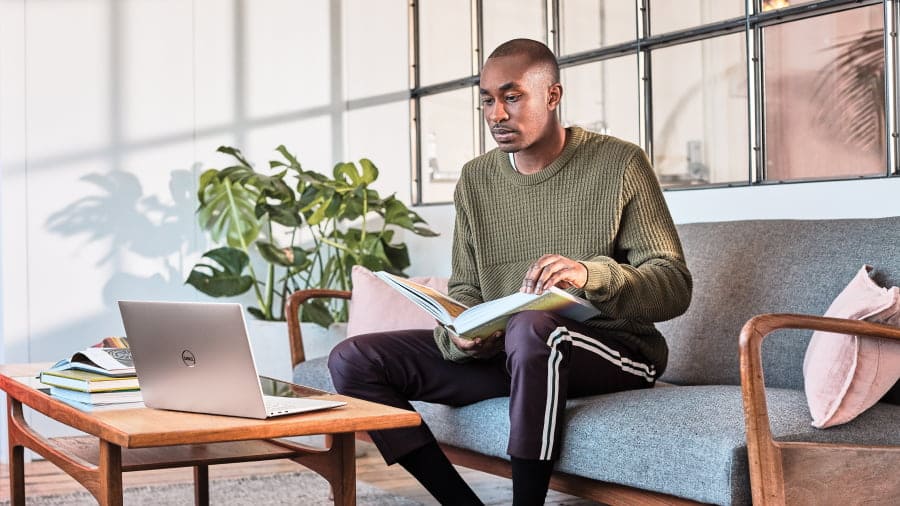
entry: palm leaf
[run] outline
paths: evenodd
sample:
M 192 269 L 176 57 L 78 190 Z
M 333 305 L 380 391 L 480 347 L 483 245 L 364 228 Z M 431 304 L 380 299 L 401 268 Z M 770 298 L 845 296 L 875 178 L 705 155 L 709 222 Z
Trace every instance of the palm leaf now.
M 816 117 L 816 121 L 830 129 L 835 136 L 844 139 L 846 143 L 864 150 L 879 150 L 885 137 L 884 42 L 883 30 L 879 28 L 866 31 L 829 48 L 837 52 L 834 60 L 821 71 L 814 94 L 817 103 L 823 104 Z

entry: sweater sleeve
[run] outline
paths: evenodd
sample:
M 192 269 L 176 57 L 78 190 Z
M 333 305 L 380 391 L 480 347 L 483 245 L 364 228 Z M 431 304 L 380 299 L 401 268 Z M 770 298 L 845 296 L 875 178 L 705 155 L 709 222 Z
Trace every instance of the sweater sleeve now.
M 449 295 L 460 302 L 470 307 L 483 302 L 483 298 L 479 281 L 477 264 L 474 252 L 468 212 L 462 190 L 465 182 L 462 178 L 456 188 L 454 197 L 456 212 L 452 250 L 452 271 L 448 284 Z M 469 356 L 455 346 L 444 328 L 439 326 L 435 328 L 435 340 L 445 359 L 458 362 L 473 360 Z
M 692 291 L 692 278 L 685 262 L 681 244 L 658 182 L 644 152 L 640 151 L 626 164 L 622 193 L 622 212 L 619 229 L 616 237 L 615 256 L 628 262 L 620 264 L 616 259 L 605 256 L 594 257 L 583 262 L 588 272 L 587 282 L 584 288 L 587 296 L 608 318 L 650 322 L 664 321 L 682 314 L 688 308 Z

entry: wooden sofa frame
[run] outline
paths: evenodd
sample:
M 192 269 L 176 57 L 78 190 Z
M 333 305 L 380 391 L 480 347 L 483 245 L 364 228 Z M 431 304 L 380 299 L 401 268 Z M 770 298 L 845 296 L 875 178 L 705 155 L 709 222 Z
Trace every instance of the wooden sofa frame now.
M 764 386 L 761 347 L 766 336 L 779 329 L 807 329 L 900 340 L 900 328 L 861 321 L 792 314 L 767 314 L 752 318 L 743 327 L 739 340 L 741 382 L 746 428 L 752 500 L 755 505 L 844 504 L 848 498 L 859 504 L 900 495 L 900 484 L 885 479 L 885 472 L 891 473 L 900 467 L 900 447 L 776 441 L 771 434 Z M 695 505 L 701 503 L 674 496 L 586 478 L 555 471 L 550 484 L 550 489 L 614 506 L 646 506 Z M 351 299 L 351 292 L 338 290 L 299 290 L 290 295 L 285 303 L 290 343 L 292 368 L 305 360 L 303 341 L 298 312 L 303 303 L 313 298 L 330 298 Z M 454 464 L 507 478 L 511 478 L 511 465 L 505 460 L 465 449 L 442 444 L 445 453 Z M 371 441 L 367 434 L 359 433 L 357 439 Z M 826 486 L 830 481 L 841 486 Z

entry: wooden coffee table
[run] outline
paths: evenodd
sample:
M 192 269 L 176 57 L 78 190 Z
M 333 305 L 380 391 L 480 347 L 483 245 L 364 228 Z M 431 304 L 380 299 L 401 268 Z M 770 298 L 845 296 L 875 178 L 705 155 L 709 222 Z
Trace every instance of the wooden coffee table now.
M 347 402 L 346 406 L 320 411 L 261 420 L 140 408 L 83 412 L 35 388 L 34 376 L 52 364 L 23 364 L 19 365 L 0 365 L 0 388 L 7 393 L 11 505 L 25 505 L 24 474 L 24 448 L 29 448 L 55 464 L 78 481 L 93 494 L 101 505 L 121 505 L 123 500 L 122 472 L 178 467 L 194 467 L 196 504 L 208 505 L 208 465 L 285 458 L 299 463 L 323 476 L 331 485 L 336 506 L 356 504 L 355 446 L 354 432 L 415 426 L 422 422 L 416 413 L 335 394 L 319 393 L 313 397 L 341 400 Z M 85 433 L 90 436 L 46 438 L 30 427 L 23 415 L 23 405 Z M 284 437 L 326 434 L 326 448 L 318 448 L 280 439 Z

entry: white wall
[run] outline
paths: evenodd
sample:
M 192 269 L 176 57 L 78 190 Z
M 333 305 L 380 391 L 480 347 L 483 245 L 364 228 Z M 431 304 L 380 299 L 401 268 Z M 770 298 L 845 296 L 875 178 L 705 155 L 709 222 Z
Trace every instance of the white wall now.
M 381 168 L 379 191 L 410 199 L 406 3 L 401 0 L 252 0 L 2 0 L 0 8 L 0 355 L 5 363 L 53 361 L 109 335 L 123 334 L 115 301 L 124 298 L 194 300 L 202 297 L 183 282 L 191 267 L 209 245 L 194 217 L 196 182 L 201 170 L 228 162 L 214 151 L 221 143 L 240 147 L 251 160 L 265 166 L 279 143 L 288 146 L 306 167 L 329 172 L 336 161 L 369 157 Z

